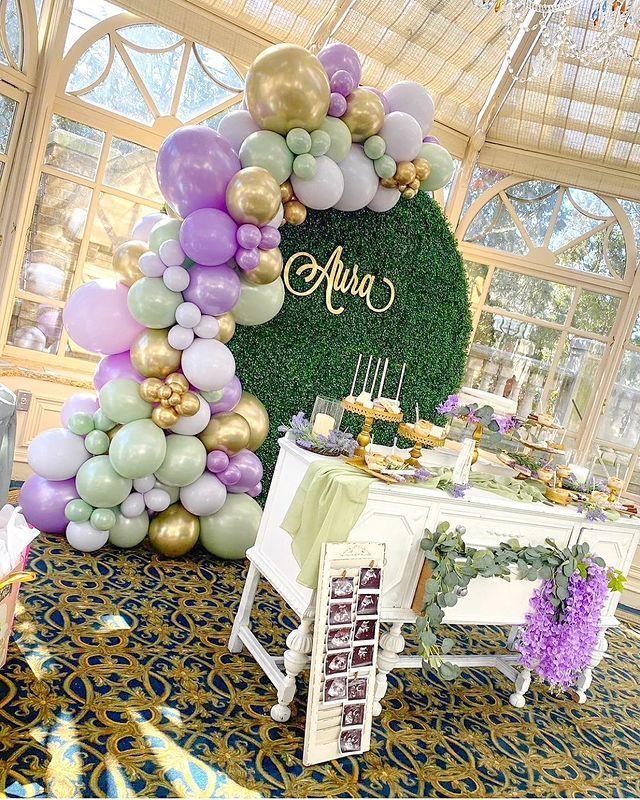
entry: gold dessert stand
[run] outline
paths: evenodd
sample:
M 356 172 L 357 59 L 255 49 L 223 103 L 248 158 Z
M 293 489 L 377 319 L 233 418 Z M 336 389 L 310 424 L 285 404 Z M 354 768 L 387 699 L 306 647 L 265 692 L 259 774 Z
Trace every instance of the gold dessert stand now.
M 440 438 L 426 434 L 415 433 L 414 427 L 406 423 L 401 423 L 398 428 L 398 435 L 414 443 L 414 446 L 410 452 L 409 458 L 404 461 L 406 465 L 419 468 L 421 465 L 419 460 L 422 452 L 422 447 L 431 447 L 433 448 L 445 446 L 446 438 Z
M 343 408 L 347 411 L 358 415 L 364 418 L 362 429 L 356 438 L 358 445 L 352 458 L 347 460 L 347 463 L 351 463 L 357 466 L 366 465 L 365 454 L 366 448 L 371 442 L 371 432 L 374 421 L 382 421 L 394 423 L 398 423 L 402 422 L 403 416 L 402 412 L 396 413 L 388 412 L 382 409 L 376 408 L 369 408 L 357 402 L 351 402 L 344 400 L 342 403 Z

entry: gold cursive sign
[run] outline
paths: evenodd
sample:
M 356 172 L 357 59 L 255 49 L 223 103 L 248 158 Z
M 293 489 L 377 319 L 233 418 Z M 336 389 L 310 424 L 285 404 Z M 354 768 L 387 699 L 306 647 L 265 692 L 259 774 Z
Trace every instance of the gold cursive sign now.
M 305 252 L 296 253 L 289 258 L 284 268 L 284 281 L 287 288 L 293 295 L 301 297 L 310 295 L 325 282 L 325 302 L 330 314 L 339 315 L 345 310 L 344 306 L 334 306 L 334 292 L 357 296 L 365 300 L 367 307 L 375 313 L 382 313 L 392 306 L 395 299 L 395 287 L 391 280 L 383 276 L 382 283 L 388 287 L 390 294 L 388 302 L 382 307 L 375 307 L 370 298 L 377 276 L 368 273 L 361 276 L 357 275 L 360 267 L 356 264 L 351 268 L 344 266 L 341 257 L 344 248 L 337 245 L 324 266 L 319 265 L 314 256 Z M 293 274 L 303 279 L 309 287 L 298 291 L 291 284 L 290 275 L 296 261 L 304 257 L 305 261 L 296 267 Z

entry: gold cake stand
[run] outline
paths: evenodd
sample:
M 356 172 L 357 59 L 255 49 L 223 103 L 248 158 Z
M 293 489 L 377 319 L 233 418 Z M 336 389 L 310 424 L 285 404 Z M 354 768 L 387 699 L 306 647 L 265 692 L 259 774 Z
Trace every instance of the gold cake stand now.
M 355 451 L 354 456 L 347 461 L 356 465 L 366 465 L 365 454 L 366 448 L 371 442 L 371 433 L 373 422 L 377 420 L 386 422 L 397 423 L 402 422 L 403 416 L 402 412 L 396 413 L 388 412 L 382 409 L 376 408 L 369 408 L 359 403 L 343 400 L 342 405 L 345 410 L 363 417 L 364 419 L 362 428 L 356 439 L 358 446 Z
M 412 425 L 405 423 L 401 423 L 398 428 L 398 435 L 414 443 L 414 446 L 410 452 L 410 456 L 404 462 L 409 466 L 419 468 L 421 465 L 419 460 L 422 452 L 422 447 L 442 447 L 446 441 L 446 437 L 441 438 L 425 434 L 416 433 Z

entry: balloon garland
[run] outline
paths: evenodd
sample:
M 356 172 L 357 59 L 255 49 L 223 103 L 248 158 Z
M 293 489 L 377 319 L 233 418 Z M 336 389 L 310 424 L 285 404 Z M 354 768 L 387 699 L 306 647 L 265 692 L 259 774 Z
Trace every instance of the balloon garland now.
M 337 42 L 316 55 L 289 43 L 268 48 L 257 57 L 247 73 L 244 109 L 229 113 L 221 121 L 218 132 L 204 126 L 187 126 L 174 131 L 159 148 L 157 180 L 170 212 L 147 215 L 134 227 L 132 239 L 116 248 L 113 260 L 115 280 L 91 280 L 72 293 L 62 317 L 70 338 L 80 347 L 103 356 L 93 380 L 99 396 L 80 394 L 69 399 L 62 409 L 62 428 L 42 432 L 29 446 L 29 463 L 35 473 L 23 486 L 21 500 L 28 521 L 42 529 L 66 534 L 71 545 L 83 551 L 96 550 L 109 540 L 118 547 L 133 547 L 147 536 L 161 554 L 172 557 L 187 553 L 198 541 L 219 557 L 240 558 L 255 539 L 261 512 L 254 498 L 262 491 L 263 466 L 255 453 L 269 433 L 268 413 L 258 397 L 243 391 L 229 343 L 237 325 L 258 326 L 276 317 L 284 302 L 279 226 L 303 224 L 308 209 L 388 212 L 402 199 L 410 202 L 419 191 L 432 191 L 446 184 L 454 171 L 451 156 L 429 133 L 434 119 L 433 101 L 421 85 L 404 81 L 383 92 L 361 85 L 361 64 L 355 50 Z

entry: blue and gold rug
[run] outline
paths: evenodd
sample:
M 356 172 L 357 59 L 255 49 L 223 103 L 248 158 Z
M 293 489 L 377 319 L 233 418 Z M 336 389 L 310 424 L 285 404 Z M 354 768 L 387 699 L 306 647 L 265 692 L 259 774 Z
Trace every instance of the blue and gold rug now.
M 640 796 L 640 694 L 638 690 L 638 650 L 640 629 L 626 624 L 610 635 L 609 657 L 597 672 L 588 706 L 553 697 L 545 688 L 533 687 L 528 706 L 519 711 L 507 703 L 511 687 L 495 670 L 468 671 L 453 687 L 409 670 L 392 676 L 382 716 L 374 724 L 371 752 L 308 769 L 301 765 L 305 692 L 298 698 L 295 717 L 286 725 L 275 724 L 268 715 L 275 691 L 250 657 L 227 653 L 226 643 L 241 591 L 245 568 L 238 562 L 221 563 L 201 552 L 179 561 L 164 561 L 142 547 L 130 552 L 107 548 L 94 555 L 74 553 L 63 538 L 45 535 L 35 542 L 31 563 L 39 580 L 23 586 L 15 637 L 6 666 L 0 670 L 0 796 L 221 797 L 242 796 L 346 797 L 443 796 Z M 263 642 L 282 649 L 293 620 L 267 585 L 260 588 L 255 618 L 256 633 Z M 499 631 L 485 629 L 473 646 L 490 646 Z M 460 646 L 472 644 L 463 631 Z

